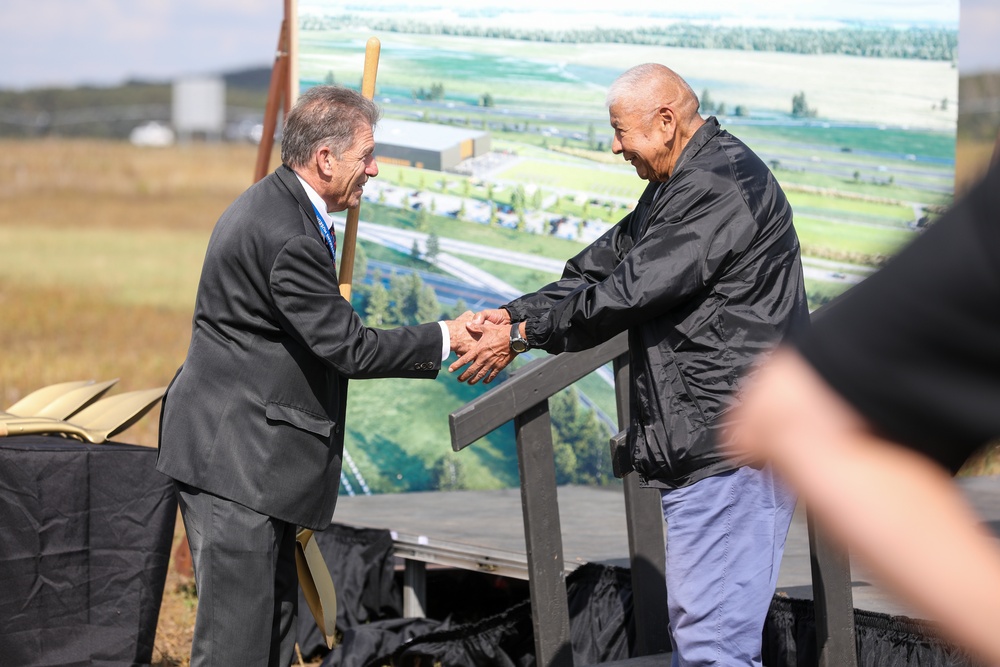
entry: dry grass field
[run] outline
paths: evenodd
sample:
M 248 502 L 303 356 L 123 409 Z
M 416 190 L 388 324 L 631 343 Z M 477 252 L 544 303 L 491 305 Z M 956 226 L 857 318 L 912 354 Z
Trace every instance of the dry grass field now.
M 26 142 L 0 142 L 0 301 L 3 312 L 0 334 L 0 403 L 5 407 L 35 388 L 63 380 L 121 378 L 112 393 L 167 385 L 183 358 L 187 345 L 196 284 L 208 235 L 220 212 L 251 182 L 255 148 L 241 145 L 195 145 L 164 150 L 140 149 L 124 143 L 47 140 Z M 126 440 L 155 446 L 155 411 L 127 433 Z
M 65 380 L 121 378 L 112 393 L 167 385 L 183 358 L 187 347 L 194 294 L 205 245 L 214 222 L 227 205 L 251 183 L 256 148 L 245 145 L 194 145 L 163 149 L 141 149 L 123 143 L 55 140 L 0 142 L 0 350 L 0 410 L 35 388 Z M 159 667 L 186 665 L 196 602 L 189 582 L 170 569 L 153 660 Z M 153 411 L 119 439 L 155 447 L 158 410 Z M 969 466 L 972 473 L 1000 472 L 995 449 Z M 973 162 L 989 151 L 970 147 Z
M 251 183 L 256 148 L 244 145 L 193 145 L 162 150 L 137 148 L 125 143 L 56 140 L 0 142 L 0 315 L 0 409 L 37 387 L 73 379 L 121 379 L 109 394 L 167 385 L 186 353 L 195 290 L 205 245 L 218 214 Z M 163 667 L 187 664 L 196 605 L 190 583 L 170 568 L 154 652 L 154 664 Z M 156 446 L 157 408 L 117 439 L 149 446 Z

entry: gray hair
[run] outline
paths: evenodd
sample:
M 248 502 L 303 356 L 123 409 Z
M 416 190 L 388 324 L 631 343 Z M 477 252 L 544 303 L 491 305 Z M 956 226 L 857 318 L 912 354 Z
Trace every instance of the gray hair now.
M 324 85 L 310 88 L 300 96 L 285 120 L 281 145 L 281 159 L 284 164 L 292 168 L 304 166 L 321 146 L 328 146 L 338 159 L 354 142 L 357 129 L 365 124 L 373 128 L 381 116 L 381 111 L 375 103 L 352 90 L 337 86 Z
M 658 63 L 646 63 L 632 67 L 620 75 L 611 85 L 606 96 L 605 104 L 608 108 L 622 102 L 631 109 L 648 99 L 656 83 L 666 80 L 672 81 L 684 96 L 689 96 L 694 102 L 696 110 L 700 106 L 697 95 L 687 82 L 672 70 Z

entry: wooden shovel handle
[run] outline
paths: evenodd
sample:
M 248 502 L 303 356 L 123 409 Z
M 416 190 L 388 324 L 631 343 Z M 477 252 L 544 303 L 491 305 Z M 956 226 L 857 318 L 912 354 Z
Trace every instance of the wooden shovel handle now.
M 360 207 L 360 202 L 358 207 L 348 209 L 339 268 L 340 291 L 343 297 L 349 301 L 351 297 L 355 253 Z M 366 51 L 361 90 L 362 95 L 369 99 L 373 99 L 380 51 L 380 41 L 375 37 L 370 37 L 366 45 Z

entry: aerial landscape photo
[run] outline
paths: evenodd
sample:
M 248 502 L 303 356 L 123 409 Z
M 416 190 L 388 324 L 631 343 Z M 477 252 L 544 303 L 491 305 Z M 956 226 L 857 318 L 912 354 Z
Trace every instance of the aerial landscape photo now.
M 540 10 L 524 3 L 346 5 L 304 1 L 299 4 L 297 72 L 300 89 L 327 82 L 359 88 L 368 38 L 377 34 L 380 46 L 375 97 L 385 114 L 376 135 L 381 174 L 366 190 L 360 238 L 429 263 L 421 276 L 445 306 L 493 307 L 557 278 L 563 262 L 627 214 L 645 185 L 629 164 L 613 154 L 604 96 L 611 81 L 628 67 L 644 62 L 664 63 L 686 78 L 699 97 L 702 116 L 717 116 L 724 127 L 745 142 L 771 167 L 794 208 L 811 309 L 819 308 L 879 267 L 941 212 L 954 195 L 959 72 L 957 3 L 926 3 L 901 9 L 896 3 L 830 5 L 816 1 L 750 12 L 737 3 L 732 12 L 676 15 L 627 5 L 614 11 L 564 7 Z M 399 490 L 426 488 L 412 470 L 448 470 L 447 483 L 493 486 L 512 483 L 512 455 L 511 433 L 495 432 L 482 446 L 455 458 L 447 454 L 429 466 L 427 457 L 442 456 L 431 434 L 421 455 L 420 435 L 391 436 L 391 419 L 364 420 L 358 415 L 357 445 L 347 445 L 363 479 L 367 470 L 392 485 L 392 476 L 373 472 L 392 463 L 377 440 L 380 430 L 423 463 L 407 472 L 402 456 L 395 479 Z M 575 385 L 574 401 L 597 419 L 589 428 L 616 431 L 610 369 L 603 369 Z M 582 448 L 566 452 L 561 482 L 613 483 L 601 470 L 607 455 L 597 449 L 588 458 L 595 468 L 582 464 Z M 402 282 L 390 266 L 378 265 L 380 283 Z M 558 416 L 557 425 L 577 419 Z

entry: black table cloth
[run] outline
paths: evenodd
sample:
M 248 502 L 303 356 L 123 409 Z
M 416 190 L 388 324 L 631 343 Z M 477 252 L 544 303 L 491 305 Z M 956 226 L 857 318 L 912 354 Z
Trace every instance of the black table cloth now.
M 133 665 L 150 663 L 175 523 L 177 501 L 172 481 L 155 470 L 156 449 L 117 443 L 94 445 L 52 436 L 0 437 L 0 664 L 7 666 Z

